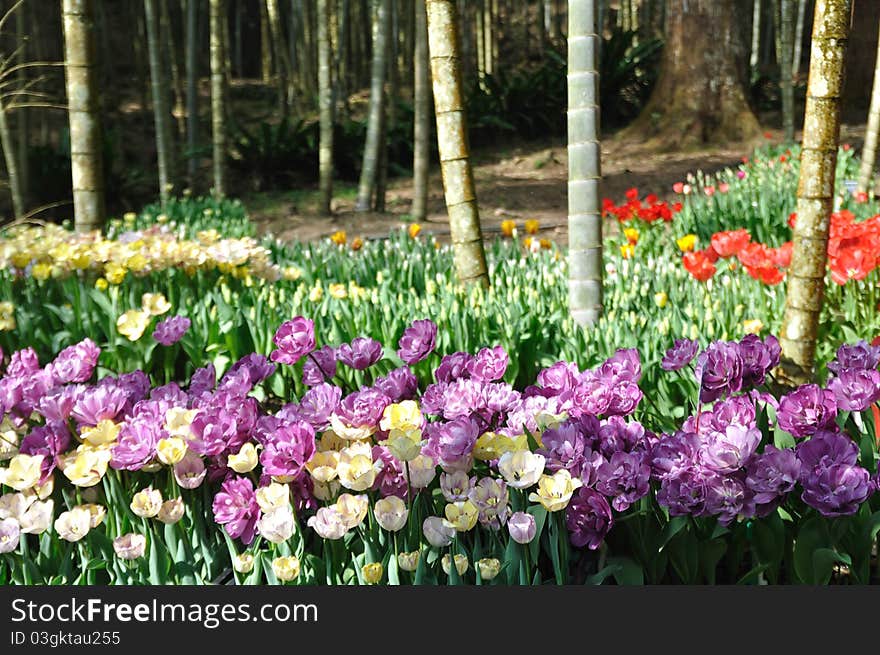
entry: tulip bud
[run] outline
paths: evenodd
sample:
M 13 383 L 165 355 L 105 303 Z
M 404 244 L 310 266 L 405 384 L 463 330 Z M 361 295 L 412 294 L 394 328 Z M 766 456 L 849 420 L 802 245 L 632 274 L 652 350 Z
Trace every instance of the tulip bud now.
M 272 562 L 272 568 L 275 575 L 278 580 L 284 582 L 292 581 L 300 575 L 300 564 L 299 559 L 295 556 L 285 556 L 276 558 Z
M 485 558 L 478 560 L 477 564 L 480 574 L 482 580 L 486 581 L 490 581 L 496 577 L 500 571 L 501 567 L 501 564 L 499 560 L 495 558 Z
M 402 552 L 397 555 L 397 559 L 399 568 L 404 571 L 411 572 L 416 571 L 420 557 L 420 551 L 416 550 L 411 552 Z
M 182 498 L 178 497 L 177 498 L 168 500 L 163 503 L 157 516 L 158 520 L 166 524 L 173 524 L 179 521 L 183 516 L 185 508 Z
M 365 584 L 377 584 L 381 581 L 383 573 L 383 566 L 380 562 L 368 563 L 362 567 L 362 574 Z
M 455 568 L 459 576 L 463 575 L 468 570 L 469 564 L 467 557 L 462 554 L 456 554 L 454 558 Z M 448 553 L 442 556 L 441 563 L 442 569 L 448 576 L 451 572 L 451 559 Z
M 114 539 L 113 544 L 114 551 L 119 558 L 126 560 L 132 560 L 140 558 L 144 555 L 146 546 L 146 536 L 139 534 L 130 533 Z

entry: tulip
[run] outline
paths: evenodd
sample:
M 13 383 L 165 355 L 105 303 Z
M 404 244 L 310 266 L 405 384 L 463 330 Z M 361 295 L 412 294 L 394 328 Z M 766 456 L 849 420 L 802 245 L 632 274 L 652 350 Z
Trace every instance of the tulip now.
M 237 453 L 228 455 L 227 460 L 228 467 L 238 473 L 244 474 L 253 470 L 259 462 L 259 459 L 256 447 L 252 442 L 246 442 Z
M 365 518 L 369 508 L 369 501 L 367 495 L 359 495 L 355 496 L 350 494 L 344 493 L 339 496 L 334 506 L 347 530 L 353 529 L 361 524 Z
M 113 539 L 113 547 L 115 552 L 118 557 L 124 560 L 134 560 L 143 556 L 146 548 L 146 537 L 140 534 L 130 533 Z
M 478 560 L 477 565 L 482 580 L 486 581 L 490 581 L 496 577 L 500 571 L 501 567 L 501 564 L 499 560 L 495 558 L 483 558 Z
M 182 439 L 178 437 L 170 437 L 159 440 L 156 448 L 159 461 L 167 465 L 174 465 L 181 461 L 186 454 L 187 450 L 187 443 Z
M 138 341 L 141 337 L 149 324 L 151 318 L 149 312 L 138 310 L 129 310 L 119 316 L 116 322 L 117 331 L 131 341 Z
M 358 442 L 344 449 L 340 452 L 340 460 L 337 466 L 338 477 L 342 486 L 353 491 L 363 491 L 369 489 L 374 483 L 382 462 L 373 462 L 371 446 L 364 442 Z
M 157 316 L 166 313 L 171 309 L 171 305 L 162 293 L 144 293 L 142 296 L 142 309 L 150 315 L 153 316 Z
M 523 489 L 534 485 L 538 480 L 543 472 L 545 464 L 544 456 L 525 450 L 519 451 L 506 453 L 499 459 L 498 470 L 505 479 L 509 486 L 518 489 Z
M 462 554 L 456 554 L 454 558 L 455 568 L 459 576 L 463 575 L 469 568 L 469 562 L 466 556 Z M 452 560 L 448 553 L 443 555 L 441 562 L 441 566 L 444 572 L 449 576 L 451 572 L 451 566 Z
M 290 506 L 290 489 L 288 485 L 273 482 L 266 486 L 260 487 L 256 490 L 256 500 L 260 508 L 265 514 L 277 509 Z
M 188 439 L 192 436 L 190 428 L 192 422 L 199 410 L 194 409 L 187 409 L 183 407 L 175 407 L 168 409 L 165 413 L 165 422 L 164 427 L 171 437 L 179 437 L 184 439 Z
M 315 515 L 308 519 L 307 525 L 313 529 L 321 538 L 325 539 L 336 540 L 341 538 L 346 534 L 347 529 L 339 512 L 333 507 L 324 507 L 317 510 Z
M 273 559 L 272 565 L 273 572 L 278 580 L 284 582 L 288 582 L 293 580 L 299 576 L 301 567 L 299 559 L 295 556 L 283 556 Z
M 176 498 L 167 500 L 163 503 L 157 516 L 158 520 L 165 524 L 170 525 L 178 522 L 183 516 L 185 510 L 185 506 L 180 496 Z
M 4 484 L 18 491 L 23 491 L 34 487 L 39 481 L 42 475 L 41 467 L 43 459 L 43 455 L 38 455 L 32 456 L 24 454 L 16 454 L 9 462 L 7 469 L 0 469 L 0 484 Z
M 204 480 L 207 472 L 205 465 L 201 457 L 192 451 L 188 451 L 182 460 L 173 466 L 174 478 L 180 487 L 190 490 L 194 489 L 200 486 Z
M 402 429 L 395 428 L 390 431 L 388 439 L 381 442 L 391 453 L 396 458 L 402 462 L 408 462 L 413 460 L 420 456 L 421 448 L 425 442 L 422 439 L 422 431 L 416 428 Z
M 408 516 L 408 510 L 404 502 L 398 496 L 389 496 L 376 502 L 374 509 L 374 514 L 377 521 L 382 528 L 390 532 L 395 532 L 401 530 L 406 524 Z
M 242 553 L 233 558 L 232 563 L 234 570 L 239 573 L 248 573 L 252 571 L 255 563 L 253 555 L 249 553 Z
M 569 471 L 565 469 L 561 469 L 551 476 L 543 475 L 538 482 L 538 492 L 529 494 L 529 500 L 540 503 L 547 511 L 553 512 L 565 509 L 575 489 L 579 488 L 582 484 L 581 480 L 572 477 Z
M 421 489 L 427 487 L 436 475 L 436 464 L 430 456 L 422 454 L 408 462 L 406 469 L 411 487 L 415 489 Z
M 107 511 L 106 507 L 102 505 L 94 503 L 89 503 L 85 504 L 82 504 L 77 507 L 87 510 L 89 512 L 90 520 L 90 528 L 94 529 L 101 525 L 106 517 Z
M 97 426 L 92 427 L 88 426 L 82 428 L 80 432 L 81 439 L 89 445 L 96 447 L 113 443 L 117 438 L 122 426 L 110 420 L 105 419 L 98 422 Z
M 162 506 L 163 502 L 161 492 L 151 486 L 140 491 L 135 494 L 130 505 L 132 511 L 138 516 L 144 518 L 151 518 L 157 516 Z
M 80 540 L 89 532 L 90 528 L 91 515 L 89 511 L 81 507 L 76 507 L 71 510 L 63 512 L 54 522 L 54 528 L 59 537 L 70 542 L 75 542 Z
M 424 420 L 417 402 L 412 400 L 405 400 L 399 403 L 389 405 L 384 409 L 380 424 L 380 428 L 384 431 L 413 429 L 422 427 Z
M 7 493 L 0 497 L 0 519 L 14 518 L 18 521 L 33 501 L 33 496 L 26 496 L 20 493 Z
M 294 533 L 295 525 L 293 511 L 291 507 L 287 505 L 272 510 L 261 517 L 257 524 L 257 529 L 262 536 L 269 541 L 277 544 L 288 540 Z
M 377 584 L 381 581 L 384 570 L 382 563 L 377 562 L 365 564 L 362 568 L 362 574 L 365 584 Z
M 318 500 L 328 502 L 334 499 L 341 488 L 338 480 L 332 480 L 328 482 L 313 481 L 312 495 Z
M 446 519 L 443 523 L 446 527 L 451 528 L 459 532 L 465 532 L 474 528 L 478 520 L 479 512 L 476 506 L 469 500 L 465 500 L 447 504 L 445 508 L 445 513 Z
M 528 544 L 534 539 L 536 532 L 536 522 L 532 515 L 525 512 L 516 512 L 509 517 L 507 524 L 508 530 L 512 539 L 516 542 L 522 544 Z
M 0 554 L 9 553 L 17 549 L 19 544 L 21 531 L 19 523 L 15 518 L 5 518 L 0 521 Z
M 325 483 L 330 481 L 337 477 L 337 468 L 340 458 L 340 453 L 334 450 L 316 451 L 306 464 L 306 468 L 309 472 L 315 482 Z
M 111 451 L 106 449 L 98 449 L 86 446 L 80 446 L 77 450 L 63 458 L 60 465 L 65 476 L 76 486 L 85 488 L 97 485 L 105 475 L 112 456 Z
M 54 501 L 50 499 L 45 501 L 36 501 L 23 513 L 19 519 L 22 532 L 28 534 L 41 534 L 51 527 L 54 507 Z
M 416 550 L 417 551 L 399 553 L 397 556 L 398 565 L 401 570 L 409 572 L 413 572 L 416 571 L 420 557 L 420 551 Z
M 424 535 L 429 543 L 433 546 L 440 548 L 447 546 L 452 543 L 455 533 L 454 528 L 447 526 L 443 519 L 439 517 L 429 517 L 424 520 L 422 528 Z

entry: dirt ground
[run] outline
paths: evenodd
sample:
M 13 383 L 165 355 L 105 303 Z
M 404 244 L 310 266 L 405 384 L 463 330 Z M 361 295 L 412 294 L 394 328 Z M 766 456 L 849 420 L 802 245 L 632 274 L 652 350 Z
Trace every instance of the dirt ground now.
M 518 221 L 535 218 L 540 222 L 542 234 L 558 242 L 566 239 L 567 202 L 566 198 L 567 158 L 565 143 L 560 141 L 552 144 L 531 142 L 502 145 L 475 153 L 474 162 L 478 201 L 483 231 L 487 236 L 499 232 L 501 221 L 508 218 Z M 620 203 L 627 189 L 637 187 L 643 196 L 653 192 L 662 198 L 672 198 L 672 184 L 694 171 L 712 172 L 737 164 L 761 142 L 781 142 L 781 132 L 769 130 L 757 141 L 683 152 L 657 152 L 641 143 L 612 136 L 602 143 L 602 195 Z M 349 237 L 373 238 L 386 236 L 391 229 L 411 222 L 408 214 L 412 197 L 411 179 L 403 178 L 389 184 L 386 213 L 355 213 L 351 189 L 334 199 L 332 218 L 317 217 L 313 198 L 302 194 L 294 200 L 281 197 L 275 202 L 243 200 L 260 233 L 271 233 L 283 240 L 314 240 L 328 236 L 338 230 L 345 230 Z M 439 166 L 430 175 L 429 216 L 422 224 L 423 233 L 446 237 L 449 233 Z M 860 148 L 864 125 L 844 125 L 841 132 L 841 141 Z

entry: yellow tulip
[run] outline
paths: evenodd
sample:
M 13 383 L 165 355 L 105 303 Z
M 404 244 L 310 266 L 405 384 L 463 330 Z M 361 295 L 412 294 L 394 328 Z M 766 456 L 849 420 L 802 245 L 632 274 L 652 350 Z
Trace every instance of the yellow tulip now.
M 681 252 L 690 252 L 694 250 L 696 245 L 697 238 L 695 234 L 687 234 L 677 239 L 676 242 Z
M 140 339 L 150 322 L 150 313 L 139 310 L 128 310 L 117 319 L 116 324 L 118 332 L 133 342 Z
M 372 562 L 374 563 L 365 564 L 362 568 L 362 574 L 365 584 L 378 584 L 381 580 L 384 572 L 382 562 Z
M 256 446 L 251 442 L 245 442 L 237 453 L 228 455 L 227 460 L 228 467 L 238 473 L 244 474 L 253 470 L 259 462 L 259 460 Z
M 529 500 L 538 502 L 549 512 L 559 511 L 566 507 L 574 491 L 582 485 L 581 479 L 572 477 L 568 470 L 562 469 L 551 476 L 543 475 L 538 482 L 538 492 L 529 494 Z
M 272 569 L 275 576 L 279 581 L 286 582 L 292 581 L 299 576 L 301 568 L 299 559 L 295 556 L 284 556 L 276 558 L 272 561 Z
M 35 455 L 17 454 L 10 461 L 7 469 L 0 469 L 0 483 L 10 487 L 18 491 L 23 491 L 31 488 L 38 484 L 42 474 L 41 467 L 44 455 Z
M 495 558 L 483 558 L 477 561 L 477 566 L 482 580 L 486 581 L 490 581 L 496 577 L 500 571 L 501 567 L 501 564 L 499 560 Z
M 475 527 L 479 515 L 479 511 L 475 505 L 469 500 L 465 500 L 446 504 L 445 513 L 446 519 L 442 522 L 446 527 L 454 529 L 459 532 L 465 532 L 470 530 Z
M 455 567 L 460 577 L 462 575 L 469 569 L 469 562 L 466 556 L 462 554 L 456 554 L 454 558 Z M 441 566 L 444 572 L 448 575 L 451 573 L 451 568 L 452 560 L 448 553 L 443 555 L 441 562 Z
M 152 316 L 158 316 L 167 312 L 171 309 L 171 305 L 163 294 L 159 293 L 144 293 L 142 296 L 142 309 Z
M 186 454 L 187 450 L 187 442 L 178 437 L 167 437 L 159 440 L 156 448 L 159 461 L 167 465 L 172 465 L 176 464 L 182 460 Z
M 81 429 L 80 434 L 81 438 L 89 445 L 94 446 L 100 446 L 110 444 L 115 442 L 121 429 L 121 424 L 117 424 L 110 420 L 104 419 L 99 422 L 97 426 L 92 427 L 88 426 Z

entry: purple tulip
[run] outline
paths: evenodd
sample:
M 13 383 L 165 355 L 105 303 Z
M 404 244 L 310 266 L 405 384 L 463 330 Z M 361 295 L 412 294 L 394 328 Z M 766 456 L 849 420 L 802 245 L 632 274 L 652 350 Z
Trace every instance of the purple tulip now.
M 866 410 L 880 398 L 880 373 L 875 369 L 842 368 L 828 383 L 828 387 L 834 395 L 838 407 L 843 410 L 860 412 Z
M 77 344 L 63 349 L 50 365 L 51 371 L 56 384 L 79 383 L 88 381 L 91 377 L 97 364 L 101 351 L 99 347 L 90 339 L 87 338 Z
M 438 382 L 450 383 L 460 378 L 469 376 L 468 367 L 473 358 L 470 354 L 462 352 L 458 352 L 443 357 L 440 364 L 435 372 L 435 377 Z
M 403 400 L 407 400 L 414 399 L 418 392 L 418 380 L 412 370 L 405 366 L 394 369 L 385 376 L 377 378 L 374 383 L 375 388 L 389 397 L 392 403 L 397 403 Z
M 405 329 L 398 343 L 398 356 L 408 365 L 412 365 L 426 358 L 434 349 L 436 345 L 437 327 L 433 321 L 426 319 L 414 320 L 411 325 Z
M 701 453 L 701 462 L 710 469 L 719 473 L 732 473 L 742 468 L 756 451 L 762 437 L 761 432 L 755 428 L 749 428 L 736 425 L 728 425 L 724 431 L 711 431 Z
M 191 320 L 187 317 L 178 315 L 167 318 L 157 324 L 152 335 L 155 340 L 164 346 L 168 347 L 178 342 L 191 327 Z
M 330 346 L 323 346 L 323 347 L 310 353 L 308 357 L 304 360 L 302 379 L 303 383 L 308 386 L 315 386 L 335 377 L 337 370 L 337 354 L 335 349 Z
M 700 402 L 711 402 L 725 396 L 738 391 L 742 388 L 743 363 L 738 344 L 731 342 L 715 341 L 698 356 L 696 367 L 696 377 L 700 387 Z
M 639 452 L 628 453 L 619 451 L 612 455 L 610 459 L 601 464 L 598 468 L 596 490 L 609 497 L 613 497 L 612 506 L 618 511 L 625 511 L 636 501 L 648 494 L 651 469 L 644 454 Z
M 224 527 L 231 538 L 240 538 L 244 544 L 249 545 L 255 537 L 257 523 L 260 513 L 253 484 L 250 479 L 231 475 L 221 486 L 221 491 L 216 494 L 213 501 L 213 510 L 215 521 Z
M 614 522 L 612 510 L 604 496 L 600 493 L 586 487 L 580 487 L 571 499 L 566 509 L 566 525 L 570 533 L 570 541 L 577 547 L 587 547 L 592 550 L 596 550 L 601 544 L 612 527 Z
M 503 347 L 497 346 L 493 348 L 483 348 L 478 353 L 468 364 L 467 369 L 472 379 L 481 382 L 493 382 L 502 378 L 506 370 L 509 363 L 509 358 Z
M 803 501 L 820 512 L 823 516 L 830 517 L 851 515 L 857 512 L 861 503 L 866 500 L 871 490 L 869 471 L 857 465 L 836 464 L 811 471 L 806 475 L 802 475 L 801 482 L 804 490 L 802 496 Z
M 763 453 L 753 458 L 749 463 L 745 482 L 748 488 L 754 495 L 754 501 L 760 505 L 772 503 L 782 498 L 793 489 L 799 478 L 801 464 L 793 450 L 789 449 L 778 449 L 769 443 L 764 449 Z
M 671 371 L 679 370 L 687 366 L 693 359 L 699 350 L 699 342 L 688 339 L 676 339 L 672 347 L 667 350 L 661 361 L 661 366 L 664 370 Z
M 338 361 L 356 370 L 365 370 L 380 360 L 383 355 L 382 345 L 377 341 L 371 338 L 365 337 L 357 337 L 349 345 L 347 343 L 340 345 L 337 351 L 337 357 Z
M 322 383 L 315 386 L 304 394 L 297 412 L 300 417 L 309 422 L 316 431 L 324 431 L 330 426 L 330 417 L 336 410 L 342 397 L 342 390 L 338 387 L 326 383 Z
M 306 463 L 315 452 L 315 430 L 303 420 L 285 425 L 272 434 L 266 443 L 259 459 L 265 474 L 273 476 L 288 476 L 296 479 L 302 471 Z
M 780 400 L 777 415 L 778 426 L 798 438 L 802 438 L 834 426 L 837 413 L 837 406 L 834 393 L 815 384 L 807 384 L 784 396 Z
M 273 341 L 277 348 L 270 355 L 272 361 L 290 365 L 294 365 L 305 355 L 315 349 L 314 321 L 299 316 L 282 324 L 275 333 Z
M 828 370 L 838 375 L 843 369 L 876 370 L 880 361 L 880 346 L 871 346 L 866 341 L 862 340 L 855 344 L 847 344 L 841 345 L 837 352 L 835 361 L 830 362 L 827 366 Z
M 534 516 L 528 513 L 519 511 L 514 513 L 508 518 L 507 525 L 510 536 L 516 542 L 520 544 L 528 544 L 533 540 L 536 534 L 536 522 Z

